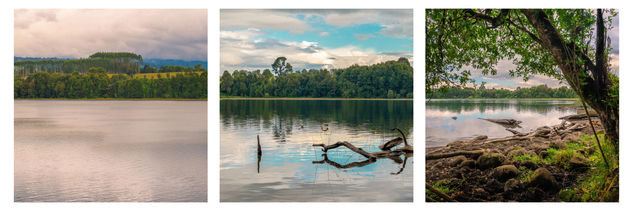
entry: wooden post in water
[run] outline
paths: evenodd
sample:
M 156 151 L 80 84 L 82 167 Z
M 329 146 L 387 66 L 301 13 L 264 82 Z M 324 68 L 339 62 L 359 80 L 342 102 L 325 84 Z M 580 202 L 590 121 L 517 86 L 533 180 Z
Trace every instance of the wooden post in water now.
M 262 153 L 259 137 L 259 135 L 257 135 L 257 152 L 258 162 L 257 171 L 259 174 L 260 170 L 260 166 Z

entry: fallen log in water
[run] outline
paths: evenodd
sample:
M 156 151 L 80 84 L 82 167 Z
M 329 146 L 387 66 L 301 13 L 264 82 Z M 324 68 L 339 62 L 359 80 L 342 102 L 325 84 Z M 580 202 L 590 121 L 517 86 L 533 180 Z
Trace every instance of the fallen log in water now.
M 398 137 L 397 137 L 379 146 L 379 150 L 380 149 L 384 151 L 389 150 L 394 147 L 403 143 L 405 141 L 402 138 Z
M 496 119 L 482 118 L 478 118 L 484 120 L 498 124 L 499 124 L 505 127 L 519 127 L 519 124 L 523 122 L 522 121 L 511 119 Z
M 566 120 L 580 120 L 587 119 L 587 114 L 585 113 L 581 114 L 579 114 L 564 116 L 559 118 L 559 119 Z M 590 113 L 589 116 L 592 117 L 598 117 L 597 113 Z

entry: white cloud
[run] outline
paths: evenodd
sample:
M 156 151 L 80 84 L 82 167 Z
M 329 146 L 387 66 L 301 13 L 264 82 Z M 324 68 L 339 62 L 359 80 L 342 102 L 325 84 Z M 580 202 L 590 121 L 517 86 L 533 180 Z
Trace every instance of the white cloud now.
M 269 39 L 263 39 L 253 40 L 252 37 L 257 35 L 250 30 L 238 30 L 234 31 L 225 31 L 221 32 L 221 70 L 227 70 L 246 69 L 250 70 L 271 68 L 270 65 L 276 57 L 285 56 L 295 69 L 326 68 L 330 69 L 335 68 L 342 68 L 350 66 L 354 64 L 365 65 L 369 65 L 390 60 L 397 60 L 399 56 L 393 55 L 380 55 L 380 52 L 370 49 L 363 49 L 353 46 L 345 46 L 337 48 L 326 48 L 319 46 L 318 42 L 305 41 L 297 42 Z
M 304 33 L 305 31 L 314 30 L 308 24 L 289 13 L 277 10 L 264 10 L 242 9 L 222 9 L 220 12 L 220 25 L 222 29 L 239 28 L 261 28 L 288 31 L 292 33 Z
M 15 24 L 14 39 L 16 56 L 41 57 L 86 57 L 93 53 L 100 51 L 125 51 L 139 53 L 145 58 L 182 59 L 187 60 L 207 60 L 207 13 L 206 9 L 186 10 L 179 9 L 175 10 L 101 9 L 96 10 L 80 9 L 63 9 L 57 10 L 37 9 L 35 10 L 15 10 Z
M 399 38 L 413 38 L 413 9 L 301 9 L 297 10 L 289 9 L 272 10 L 268 9 L 261 10 L 245 9 L 223 9 L 220 11 L 221 29 L 244 28 L 262 28 L 287 31 L 300 34 L 309 31 L 316 30 L 307 24 L 313 17 L 320 17 L 324 20 L 325 24 L 343 27 L 354 25 L 375 23 L 385 28 L 378 32 L 387 36 Z M 305 15 L 303 19 L 298 18 L 298 14 Z M 321 36 L 324 36 L 322 31 Z
M 329 36 L 329 32 L 321 32 L 319 35 L 323 37 L 325 37 Z

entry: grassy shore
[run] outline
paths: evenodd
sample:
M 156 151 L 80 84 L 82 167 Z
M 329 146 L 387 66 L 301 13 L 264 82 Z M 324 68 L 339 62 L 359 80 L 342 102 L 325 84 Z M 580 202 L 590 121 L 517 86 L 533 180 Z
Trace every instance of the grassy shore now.
M 223 100 L 394 100 L 411 101 L 414 99 L 410 98 L 358 98 L 322 98 L 302 97 L 270 97 L 266 98 L 262 97 L 258 98 L 254 97 L 236 97 L 230 96 L 232 97 L 221 96 L 220 99 Z
M 207 101 L 207 98 L 194 98 L 196 99 L 188 98 L 16 98 L 13 100 L 66 100 L 71 101 L 75 100 L 92 101 Z

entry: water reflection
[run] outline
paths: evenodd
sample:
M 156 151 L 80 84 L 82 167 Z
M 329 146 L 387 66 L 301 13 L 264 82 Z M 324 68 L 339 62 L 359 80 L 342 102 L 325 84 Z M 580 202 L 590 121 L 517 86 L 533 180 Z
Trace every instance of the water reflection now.
M 380 159 L 369 162 L 364 157 L 345 149 L 335 149 L 328 151 L 328 155 L 322 157 L 322 151 L 312 146 L 314 144 L 330 144 L 340 141 L 347 141 L 370 152 L 380 151 L 378 145 L 401 135 L 390 130 L 393 126 L 401 128 L 406 135 L 409 144 L 413 144 L 413 101 L 373 101 L 299 100 L 221 100 L 220 107 L 221 132 L 220 143 L 220 197 L 223 201 L 412 201 L 413 182 L 412 159 Z M 262 154 L 258 155 L 258 147 L 254 139 L 259 135 Z M 252 172 L 258 168 L 258 175 Z
M 480 135 L 486 135 L 491 138 L 508 136 L 513 134 L 498 124 L 484 120 L 482 120 L 487 118 L 494 119 L 513 119 L 521 121 L 520 127 L 514 128 L 520 132 L 528 132 L 544 125 L 553 125 L 559 123 L 558 117 L 575 113 L 575 109 L 573 106 L 576 100 L 516 100 L 494 99 L 487 100 L 481 99 L 474 100 L 432 100 L 426 103 L 426 147 L 442 146 L 454 141 L 468 140 Z
M 14 201 L 19 202 L 60 202 L 83 201 L 91 202 L 150 201 L 172 202 L 188 201 L 203 202 L 207 200 L 207 136 L 206 101 L 179 102 L 170 101 L 55 101 L 16 100 L 14 104 L 15 109 L 14 148 Z

